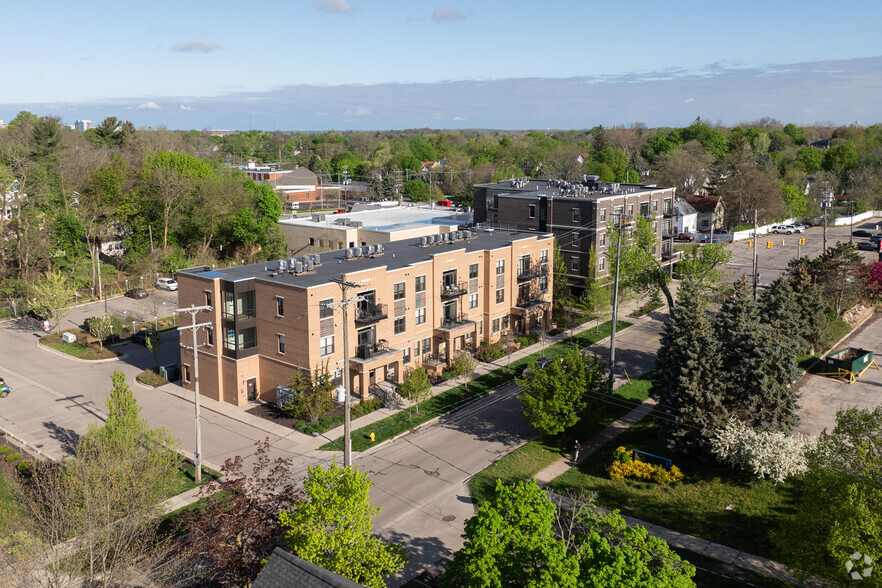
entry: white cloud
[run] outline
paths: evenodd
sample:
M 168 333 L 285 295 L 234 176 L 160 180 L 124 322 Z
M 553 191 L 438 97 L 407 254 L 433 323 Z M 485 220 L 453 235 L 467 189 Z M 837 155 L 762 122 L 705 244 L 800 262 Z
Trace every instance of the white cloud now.
M 463 20 L 467 17 L 459 9 L 443 6 L 442 7 L 436 8 L 431 18 L 436 22 L 454 21 L 459 20 Z
M 180 110 L 185 111 L 191 111 L 195 110 L 191 107 L 186 105 L 181 104 L 180 106 Z
M 195 38 L 187 43 L 179 43 L 171 46 L 170 50 L 178 52 L 197 52 L 208 53 L 220 49 L 220 45 L 206 40 L 202 38 Z
M 684 103 L 688 104 L 694 102 L 694 98 L 691 97 L 685 100 L 684 99 Z
M 154 101 L 148 101 L 150 102 L 143 103 L 138 106 L 139 109 L 155 109 L 157 110 L 162 108 Z
M 465 120 L 465 117 L 460 116 L 457 116 L 453 117 L 453 120 L 457 121 L 461 121 Z
M 318 10 L 326 12 L 347 13 L 355 10 L 355 6 L 351 4 L 348 0 L 317 0 L 313 6 Z
M 370 116 L 374 113 L 368 108 L 363 106 L 360 106 L 353 110 L 351 109 L 346 110 L 341 116 Z

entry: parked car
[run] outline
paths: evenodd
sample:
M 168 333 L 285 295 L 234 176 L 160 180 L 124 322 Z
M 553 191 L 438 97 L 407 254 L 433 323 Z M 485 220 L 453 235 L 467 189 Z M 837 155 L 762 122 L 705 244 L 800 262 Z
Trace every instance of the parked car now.
M 11 391 L 10 387 L 6 384 L 2 377 L 1 379 L 0 377 L 0 398 L 7 396 Z
M 793 226 L 798 230 L 796 231 L 801 233 L 805 231 L 809 226 L 804 224 L 798 223 L 794 223 Z
M 877 233 L 870 235 L 869 239 L 874 242 L 878 242 L 878 241 L 882 240 L 882 233 Z
M 878 245 L 872 241 L 860 241 L 856 243 L 857 250 L 878 251 Z
M 793 225 L 783 224 L 777 224 L 770 227 L 770 232 L 778 234 L 786 234 L 790 235 L 796 232 L 802 232 Z
M 137 344 L 146 345 L 147 339 L 151 332 L 149 329 L 142 329 L 132 335 L 131 340 L 132 342 Z
M 125 296 L 130 298 L 137 299 L 143 299 L 148 297 L 148 292 L 141 288 L 134 288 L 125 292 Z
M 167 278 L 163 277 L 158 279 L 156 284 L 156 288 L 159 289 L 171 291 L 175 291 L 178 290 L 178 285 L 177 281 L 173 278 Z
M 694 236 L 688 233 L 679 233 L 675 238 L 676 241 L 680 241 L 689 242 L 694 241 Z
M 853 231 L 853 236 L 867 238 L 872 237 L 873 233 L 870 231 L 860 229 L 858 230 Z

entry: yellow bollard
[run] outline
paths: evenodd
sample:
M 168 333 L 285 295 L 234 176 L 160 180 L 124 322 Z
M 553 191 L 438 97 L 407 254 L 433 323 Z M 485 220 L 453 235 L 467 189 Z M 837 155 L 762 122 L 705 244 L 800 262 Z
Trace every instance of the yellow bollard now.
M 375 436 L 374 432 L 371 432 L 370 435 L 370 441 L 373 442 L 375 441 Z

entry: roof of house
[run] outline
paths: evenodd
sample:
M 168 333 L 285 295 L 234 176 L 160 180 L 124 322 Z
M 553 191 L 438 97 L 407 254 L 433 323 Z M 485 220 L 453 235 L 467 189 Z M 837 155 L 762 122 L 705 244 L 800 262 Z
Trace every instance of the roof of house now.
M 697 214 L 698 211 L 690 204 L 684 200 L 677 199 L 674 203 L 676 209 L 678 214 L 682 216 L 693 214 Z
M 322 568 L 280 548 L 276 547 L 253 584 L 253 588 L 288 588 L 292 587 L 305 588 L 363 588 L 363 585 L 335 573 Z
M 715 211 L 719 203 L 719 196 L 709 196 L 685 195 L 685 201 L 693 207 L 698 213 L 707 213 Z
M 268 183 L 273 186 L 299 184 L 307 184 L 314 185 L 317 179 L 317 175 L 306 167 L 297 167 L 281 177 L 274 180 L 270 180 Z

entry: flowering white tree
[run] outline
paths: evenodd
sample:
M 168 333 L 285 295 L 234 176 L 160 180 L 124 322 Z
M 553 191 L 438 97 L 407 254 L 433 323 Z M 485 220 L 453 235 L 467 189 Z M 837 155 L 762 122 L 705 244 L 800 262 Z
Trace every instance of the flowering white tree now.
M 723 429 L 719 430 L 711 441 L 712 450 L 719 462 L 741 469 L 752 472 L 758 477 L 772 479 L 776 484 L 791 476 L 805 473 L 808 469 L 806 457 L 806 453 L 817 445 L 817 437 L 798 434 L 790 435 L 779 432 L 760 432 L 734 419 L 729 421 Z

